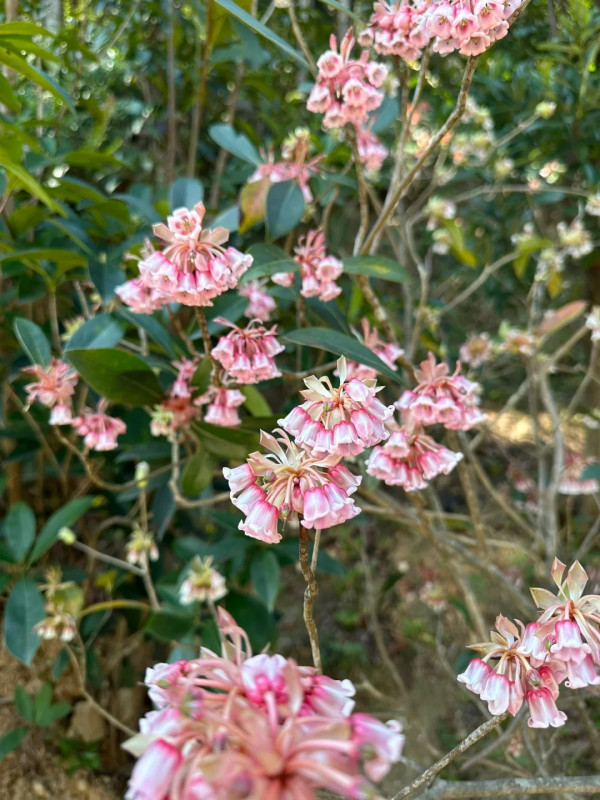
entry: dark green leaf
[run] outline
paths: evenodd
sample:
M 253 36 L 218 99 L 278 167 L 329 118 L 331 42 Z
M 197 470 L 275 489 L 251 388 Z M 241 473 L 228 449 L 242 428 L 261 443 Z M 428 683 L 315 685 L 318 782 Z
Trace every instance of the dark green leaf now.
M 16 685 L 14 692 L 14 701 L 16 710 L 22 718 L 30 722 L 34 721 L 35 712 L 33 699 L 24 688 L 22 685 Z
M 400 283 L 413 281 L 410 275 L 402 266 L 392 259 L 381 256 L 353 256 L 343 259 L 344 271 L 350 274 L 360 275 Z
M 158 611 L 151 614 L 144 628 L 145 632 L 157 640 L 167 642 L 176 641 L 184 637 L 189 633 L 193 631 L 195 627 L 195 621 L 193 616 L 185 615 L 162 611 Z
M 272 416 L 273 412 L 264 396 L 256 386 L 252 385 L 242 386 L 241 390 L 246 399 L 245 406 L 252 415 L 254 417 L 267 417 Z
M 295 181 L 285 181 L 271 185 L 268 193 L 266 203 L 266 223 L 270 239 L 276 239 L 286 234 L 299 223 L 303 216 L 305 202 L 301 189 Z
M 76 330 L 65 345 L 65 350 L 110 348 L 119 343 L 123 336 L 124 332 L 124 326 L 110 314 L 99 314 L 84 322 L 82 326 Z
M 41 726 L 48 726 L 67 715 L 72 711 L 72 707 L 67 701 L 60 701 L 37 713 L 36 716 L 36 722 Z
M 40 638 L 34 630 L 34 626 L 45 618 L 44 600 L 35 583 L 32 579 L 24 577 L 17 582 L 8 598 L 4 612 L 4 635 L 7 648 L 14 656 L 28 666 L 31 662 L 40 644 Z
M 201 449 L 186 463 L 182 475 L 181 487 L 183 494 L 190 497 L 194 497 L 198 495 L 212 483 L 216 465 L 215 460 L 205 449 Z
M 252 266 L 242 276 L 240 284 L 280 272 L 294 272 L 299 270 L 299 264 L 289 255 L 283 250 L 275 245 L 261 243 L 250 246 L 248 254 L 252 256 L 254 260 Z
M 270 612 L 274 610 L 275 601 L 279 592 L 280 582 L 280 568 L 279 563 L 274 553 L 270 550 L 265 550 L 253 558 L 251 565 L 251 577 L 253 585 Z
M 221 123 L 212 125 L 209 129 L 209 135 L 221 148 L 241 159 L 254 166 L 258 166 L 263 163 L 261 158 L 258 152 L 250 140 L 243 134 L 237 133 L 231 125 Z
M 362 25 L 364 23 L 359 16 L 355 14 L 345 5 L 337 0 L 320 0 L 318 1 L 328 6 L 357 21 Z
M 236 621 L 247 633 L 250 639 L 254 652 L 259 652 L 268 644 L 275 634 L 275 627 L 273 618 L 263 603 L 256 598 L 230 589 L 222 603 Z
M 16 336 L 32 364 L 40 364 L 45 367 L 49 365 L 51 360 L 51 348 L 45 335 L 39 326 L 28 319 L 19 317 L 14 320 L 13 327 Z
M 123 308 L 117 312 L 121 317 L 137 327 L 141 328 L 147 333 L 150 340 L 162 347 L 167 355 L 173 360 L 177 359 L 176 342 L 171 335 L 159 321 L 155 316 L 144 314 L 137 314 Z
M 62 527 L 70 527 L 82 517 L 90 508 L 94 500 L 94 496 L 83 496 L 72 500 L 68 502 L 61 508 L 52 514 L 43 527 L 38 536 L 29 559 L 31 563 L 38 559 L 47 552 L 58 539 L 58 533 Z
M 114 295 L 116 287 L 125 282 L 125 273 L 121 265 L 121 258 L 105 258 L 103 253 L 103 258 L 91 258 L 88 266 L 90 277 L 102 299 L 105 303 L 112 299 Z
M 68 350 L 65 355 L 86 382 L 99 394 L 114 402 L 141 406 L 158 402 L 162 399 L 163 394 L 159 381 L 150 367 L 139 357 L 123 350 L 109 349 L 83 350 Z
M 275 45 L 287 55 L 305 68 L 309 68 L 309 65 L 301 54 L 294 49 L 284 40 L 274 33 L 262 23 L 246 12 L 232 0 L 213 0 L 219 5 L 261 36 L 262 36 Z
M 0 62 L 22 75 L 31 81 L 49 92 L 57 99 L 63 102 L 73 113 L 75 110 L 70 98 L 61 86 L 49 75 L 43 70 L 30 63 L 20 56 L 10 52 L 4 48 L 0 48 Z
M 25 726 L 18 726 L 0 737 L 0 760 L 2 759 L 18 747 L 26 739 L 28 732 L 28 728 Z
M 404 383 L 398 373 L 392 370 L 367 347 L 354 338 L 330 329 L 318 328 L 307 328 L 295 330 L 285 334 L 282 338 L 291 342 L 328 351 L 339 356 L 345 356 L 347 360 L 351 360 L 372 368 L 399 383 Z
M 175 180 L 170 188 L 169 199 L 171 211 L 181 208 L 193 209 L 197 203 L 202 202 L 204 195 L 204 186 L 197 178 L 181 177 Z
M 23 562 L 35 537 L 36 525 L 35 515 L 30 507 L 23 502 L 18 502 L 11 507 L 3 525 L 5 538 L 12 554 L 17 562 Z

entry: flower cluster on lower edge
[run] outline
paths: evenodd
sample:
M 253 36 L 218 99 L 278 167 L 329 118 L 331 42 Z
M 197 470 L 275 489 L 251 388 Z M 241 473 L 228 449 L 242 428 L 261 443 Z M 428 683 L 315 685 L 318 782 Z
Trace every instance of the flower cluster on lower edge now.
M 541 612 L 539 619 L 526 625 L 518 621 L 518 627 L 500 614 L 496 621 L 496 631 L 491 633 L 491 641 L 470 646 L 484 657 L 472 659 L 465 672 L 458 676 L 458 680 L 487 702 L 491 714 L 502 714 L 508 711 L 515 716 L 525 700 L 530 710 L 529 726 L 539 728 L 562 726 L 568 717 L 556 707 L 560 684 L 564 681 L 566 687 L 573 689 L 600 684 L 600 676 L 597 668 L 600 663 L 600 596 L 582 594 L 589 576 L 577 560 L 569 569 L 566 580 L 562 580 L 566 565 L 555 558 L 552 570 L 552 576 L 558 590 L 556 595 L 544 589 L 531 589 L 533 598 Z
M 354 686 L 347 680 L 339 681 L 318 674 L 313 667 L 302 667 L 280 655 L 253 655 L 245 633 L 227 612 L 217 609 L 222 645 L 222 655 L 203 648 L 198 659 L 158 665 L 147 671 L 146 684 L 156 709 L 141 719 L 140 733 L 126 743 L 126 749 L 139 757 L 129 784 L 126 800 L 315 800 L 314 789 L 327 789 L 348 798 L 374 798 L 378 796 L 372 781 L 380 781 L 399 758 L 405 741 L 397 721 L 383 723 L 366 714 L 353 713 Z

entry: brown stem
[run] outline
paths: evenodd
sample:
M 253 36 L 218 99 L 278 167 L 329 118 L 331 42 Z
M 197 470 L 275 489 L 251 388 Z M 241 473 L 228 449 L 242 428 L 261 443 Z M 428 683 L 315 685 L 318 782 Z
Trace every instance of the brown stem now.
M 310 565 L 308 543 L 309 537 L 308 530 L 302 526 L 300 519 L 299 556 L 301 570 L 307 584 L 304 595 L 304 621 L 310 640 L 313 662 L 318 674 L 322 673 L 321 655 L 320 653 L 318 631 L 315 623 L 313 614 L 314 608 L 314 602 L 318 594 L 319 589 L 315 578 L 315 574 Z M 315 549 L 319 543 L 315 541 Z
M 600 776 L 543 776 L 545 777 L 525 778 L 514 777 L 503 779 L 482 781 L 456 782 L 441 781 L 434 787 L 422 795 L 422 800 L 448 800 L 462 798 L 482 798 L 517 797 L 533 795 L 547 795 L 559 793 L 596 796 L 600 793 Z
M 167 141 L 166 164 L 166 181 L 169 185 L 173 182 L 175 174 L 176 142 L 176 91 L 175 68 L 175 48 L 174 44 L 175 22 L 175 5 L 174 0 L 169 0 L 168 11 L 167 56 Z
M 212 32 L 213 17 L 212 13 L 213 3 L 209 2 L 206 5 L 206 37 L 202 57 L 202 63 L 195 102 L 193 107 L 188 155 L 187 170 L 188 177 L 193 177 L 196 170 L 198 144 L 203 121 L 206 101 L 208 76 L 210 69 L 210 59 Z
M 394 795 L 392 800 L 402 800 L 411 796 L 421 787 L 431 782 L 439 772 L 474 744 L 496 728 L 509 716 L 508 711 L 502 715 L 494 716 L 481 725 L 454 748 L 407 786 Z

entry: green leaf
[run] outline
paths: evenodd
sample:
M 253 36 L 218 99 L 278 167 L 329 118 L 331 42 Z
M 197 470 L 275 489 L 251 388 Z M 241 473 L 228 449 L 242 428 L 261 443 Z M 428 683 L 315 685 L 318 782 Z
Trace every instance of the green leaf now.
M 70 527 L 76 522 L 89 510 L 94 500 L 94 496 L 89 495 L 73 499 L 68 502 L 61 508 L 54 512 L 46 522 L 36 540 L 29 559 L 30 564 L 34 562 L 47 552 L 58 539 L 58 533 L 62 527 Z
M 286 234 L 298 224 L 303 217 L 305 202 L 301 189 L 295 181 L 285 181 L 271 185 L 268 193 L 266 203 L 266 223 L 270 239 L 276 239 Z
M 252 385 L 247 385 L 240 388 L 246 399 L 245 406 L 253 417 L 269 417 L 273 415 L 273 411 L 264 396 L 256 386 Z
M 190 497 L 194 497 L 198 495 L 211 484 L 214 476 L 216 465 L 216 461 L 205 449 L 201 449 L 193 455 L 191 459 L 186 463 L 182 475 L 181 487 L 183 494 Z
M 581 475 L 579 480 L 600 480 L 600 464 L 596 463 L 593 463 L 586 466 Z
M 214 124 L 209 129 L 209 135 L 221 148 L 254 166 L 258 166 L 263 163 L 259 153 L 251 142 L 244 134 L 236 132 L 232 126 L 224 123 L 222 124 Z
M 40 183 L 25 169 L 14 161 L 6 148 L 0 145 L 0 166 L 11 175 L 15 182 L 31 194 L 40 200 L 50 209 L 62 216 L 66 216 L 66 212 L 60 205 L 56 203 Z
M 4 635 L 7 648 L 13 655 L 29 667 L 41 641 L 37 633 L 33 630 L 35 625 L 45 618 L 44 600 L 34 581 L 27 577 L 23 577 L 17 582 L 7 600 L 4 612 Z
M 251 565 L 251 576 L 252 582 L 258 594 L 264 602 L 269 612 L 273 612 L 276 599 L 279 592 L 280 584 L 280 568 L 279 563 L 274 553 L 270 550 L 265 550 L 253 558 Z
M 18 726 L 0 737 L 0 760 L 16 749 L 26 739 L 29 729 L 25 726 Z
M 80 266 L 85 266 L 88 260 L 81 254 L 68 249 L 48 248 L 29 248 L 27 249 L 9 251 L 0 255 L 0 262 L 16 260 L 26 262 L 50 261 L 59 265 L 61 272 Z
M 351 360 L 372 368 L 396 382 L 403 384 L 403 380 L 398 373 L 392 370 L 368 348 L 356 339 L 339 332 L 325 328 L 316 327 L 295 330 L 285 334 L 282 338 L 293 343 L 325 350 L 339 356 L 345 356 L 347 360 Z
M 203 200 L 204 194 L 204 186 L 197 178 L 181 177 L 175 180 L 170 187 L 169 198 L 170 207 L 171 211 L 181 208 L 193 209 L 197 203 Z
M 54 97 L 62 102 L 74 113 L 75 109 L 69 96 L 60 85 L 43 70 L 30 63 L 23 58 L 0 47 L 0 62 L 12 69 L 42 88 L 51 93 Z
M 254 652 L 260 652 L 270 641 L 274 636 L 276 631 L 273 618 L 263 603 L 253 596 L 230 590 L 228 594 L 221 602 L 226 609 L 233 616 L 236 621 L 248 634 Z
M 146 331 L 150 340 L 154 342 L 164 349 L 165 353 L 173 360 L 177 359 L 176 342 L 171 335 L 159 321 L 154 316 L 146 314 L 137 314 L 125 308 L 121 308 L 117 312 L 121 317 L 133 325 Z
M 106 254 L 102 253 L 100 257 L 91 258 L 88 266 L 90 277 L 102 299 L 105 303 L 112 299 L 115 292 L 115 288 L 125 282 L 125 273 L 121 265 L 121 257 L 106 258 Z
M 23 349 L 33 365 L 40 364 L 45 367 L 49 366 L 51 359 L 51 348 L 45 335 L 39 326 L 28 319 L 19 317 L 14 320 L 13 325 L 13 330 Z
M 36 723 L 42 726 L 48 726 L 69 714 L 72 710 L 72 706 L 67 701 L 60 701 L 36 713 Z
M 112 347 L 120 342 L 124 333 L 124 326 L 110 314 L 104 313 L 96 316 L 84 322 L 82 326 L 76 330 L 65 345 L 65 350 L 84 349 L 99 349 Z
M 362 19 L 357 15 L 353 13 L 350 9 L 340 2 L 336 0 L 319 0 L 319 2 L 332 8 L 353 19 L 362 25 L 363 23 Z
M 20 563 L 24 561 L 34 539 L 36 530 L 36 521 L 35 516 L 31 508 L 23 502 L 18 502 L 11 507 L 4 521 L 3 527 L 6 540 L 9 548 L 16 561 Z
M 284 40 L 270 30 L 265 25 L 242 9 L 232 0 L 213 0 L 220 6 L 225 9 L 235 17 L 258 34 L 262 36 L 275 45 L 287 55 L 305 68 L 310 69 L 310 66 L 303 56 L 293 48 Z
M 254 258 L 252 266 L 241 276 L 240 285 L 249 281 L 272 275 L 279 272 L 294 272 L 299 270 L 299 264 L 289 255 L 282 249 L 275 245 L 259 243 L 251 246 L 247 252 Z
M 13 90 L 12 86 L 5 76 L 0 74 L 0 101 L 11 111 L 18 113 L 20 109 L 20 104 L 18 99 Z
M 163 396 L 163 392 L 157 377 L 149 366 L 137 355 L 119 349 L 106 349 L 84 350 L 67 350 L 65 355 L 81 376 L 97 393 L 113 402 L 137 406 L 160 402 Z
M 35 712 L 33 699 L 21 685 L 15 685 L 14 698 L 15 707 L 19 715 L 24 719 L 30 722 L 34 721 Z
M 195 625 L 195 620 L 193 616 L 162 611 L 151 613 L 147 622 L 144 627 L 144 631 L 157 640 L 167 642 L 176 641 L 184 637 L 189 633 L 194 631 Z
M 410 273 L 393 259 L 380 256 L 366 256 L 353 256 L 343 259 L 344 271 L 350 274 L 360 275 L 398 283 L 411 282 L 412 280 Z

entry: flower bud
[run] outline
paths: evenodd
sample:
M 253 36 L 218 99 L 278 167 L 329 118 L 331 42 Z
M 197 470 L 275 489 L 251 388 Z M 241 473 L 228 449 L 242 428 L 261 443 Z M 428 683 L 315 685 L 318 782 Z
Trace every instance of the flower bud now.
M 146 488 L 148 484 L 148 478 L 150 470 L 150 467 L 148 463 L 144 461 L 140 461 L 136 466 L 135 475 L 135 479 L 137 483 L 140 488 Z
M 68 526 L 64 526 L 59 529 L 58 535 L 58 539 L 66 545 L 73 545 L 76 540 L 76 536 L 74 532 Z

